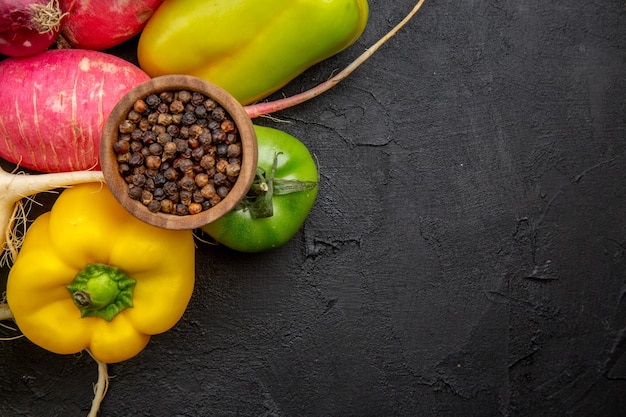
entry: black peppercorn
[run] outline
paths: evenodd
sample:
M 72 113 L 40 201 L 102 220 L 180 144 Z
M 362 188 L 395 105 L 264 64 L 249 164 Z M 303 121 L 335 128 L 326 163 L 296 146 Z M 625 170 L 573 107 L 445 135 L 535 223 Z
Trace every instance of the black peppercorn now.
M 149 203 L 153 201 L 153 197 L 152 193 L 147 190 L 144 189 L 142 192 L 141 197 L 141 201 L 144 205 L 148 205 Z
M 167 132 L 170 136 L 174 137 L 178 136 L 180 130 L 176 124 L 171 124 L 167 126 Z M 173 123 L 175 123 L 174 121 L 173 119 Z
M 167 126 L 171 124 L 173 120 L 173 119 L 172 115 L 168 113 L 161 113 L 157 118 L 157 123 L 160 125 Z
M 219 186 L 216 191 L 218 196 L 222 198 L 224 198 L 228 195 L 229 191 L 230 191 L 228 187 L 224 186 Z
M 137 152 L 133 152 L 135 153 L 132 153 L 127 163 L 131 166 L 137 166 L 142 165 L 144 161 L 144 157 L 141 153 Z
M 183 113 L 182 122 L 185 125 L 191 125 L 196 122 L 197 119 L 194 113 L 188 112 Z
M 154 179 L 154 183 L 157 188 L 163 187 L 166 182 L 166 180 L 163 174 L 159 172 L 160 173 L 155 174 Z
M 156 108 L 160 103 L 160 98 L 154 94 L 152 94 L 147 97 L 146 96 L 145 102 L 149 108 Z
M 228 145 L 226 154 L 228 158 L 232 158 L 237 157 L 241 155 L 241 146 L 238 144 L 231 144 L 229 145 Z
M 217 106 L 217 103 L 213 100 L 209 98 L 203 103 L 203 104 L 205 108 L 209 111 L 210 111 L 214 110 Z
M 132 185 L 129 187 L 129 191 L 128 193 L 129 197 L 135 200 L 139 200 L 141 197 L 143 190 L 141 187 L 137 187 L 137 186 Z
M 212 131 L 212 138 L 213 142 L 218 143 L 226 142 L 225 141 L 227 137 L 226 133 L 220 128 Z
M 188 213 L 188 206 L 184 204 L 180 203 L 178 204 L 176 204 L 176 206 L 175 210 L 176 214 L 180 216 L 187 215 Z
M 136 113 L 142 114 L 146 111 L 147 107 L 146 103 L 143 100 L 139 99 L 138 101 L 137 99 L 133 105 L 133 111 L 138 112 Z
M 194 111 L 195 114 L 197 118 L 202 118 L 202 119 L 206 118 L 207 114 L 207 111 L 205 107 L 203 106 L 197 106 Z
M 187 103 L 190 99 L 191 101 L 191 94 L 190 92 L 185 90 L 182 90 L 178 92 L 178 99 L 183 103 Z
M 126 120 L 122 121 L 119 126 L 119 132 L 122 133 L 130 133 L 135 129 L 136 125 L 129 120 L 127 118 Z
M 213 180 L 215 185 L 219 186 L 226 185 L 227 181 L 227 177 L 224 173 L 218 172 L 214 175 Z
M 150 152 L 150 154 L 158 156 L 162 154 L 163 152 L 163 148 L 161 144 L 157 143 L 151 143 L 148 148 Z
M 195 183 L 194 179 L 186 175 L 179 180 L 179 186 L 182 190 L 189 191 L 193 191 L 195 184 Z
M 161 202 L 155 199 L 155 200 L 150 201 L 147 205 L 147 207 L 151 212 L 155 213 L 161 210 Z
M 234 132 L 235 128 L 234 122 L 232 120 L 228 119 L 222 122 L 220 126 L 223 131 L 227 133 L 229 133 Z
M 229 163 L 226 169 L 226 175 L 229 177 L 237 177 L 241 171 L 241 167 L 239 163 Z
M 129 175 L 131 173 L 131 169 L 129 165 L 126 163 L 121 163 L 123 164 L 119 164 L 118 171 L 121 174 L 119 175 L 125 176 Z
M 173 213 L 174 208 L 174 204 L 171 200 L 167 199 L 163 199 L 162 201 L 161 199 L 161 209 L 160 207 L 161 212 L 168 213 L 168 214 Z
M 174 99 L 174 93 L 170 91 L 163 91 L 159 96 L 159 97 L 162 103 L 172 103 L 172 102 Z
M 119 140 L 114 142 L 113 147 L 115 152 L 119 154 L 122 154 L 128 152 L 130 148 L 130 142 L 126 140 Z
M 191 215 L 200 213 L 202 210 L 202 206 L 200 203 L 196 202 L 191 202 L 188 207 L 188 213 L 191 214 Z
M 159 168 L 161 164 L 161 159 L 158 155 L 154 155 L 150 154 L 152 155 L 147 156 L 145 160 L 146 167 L 150 169 L 159 169 Z
M 194 160 L 198 161 L 201 160 L 204 155 L 204 150 L 202 147 L 198 147 L 191 152 L 191 156 Z
M 119 136 L 112 146 L 119 164 L 118 171 L 128 185 L 128 193 L 131 198 L 141 201 L 150 211 L 179 215 L 197 214 L 214 206 L 227 196 L 239 176 L 241 168 L 241 145 L 236 126 L 222 106 L 198 92 L 179 90 L 151 94 L 142 100 L 136 100 L 126 117 L 118 126 Z
M 166 181 L 175 181 L 178 177 L 179 176 L 178 172 L 175 168 L 171 167 L 170 167 L 163 172 L 163 176 Z
M 182 113 L 184 110 L 184 104 L 179 100 L 175 100 L 170 104 L 169 108 L 171 112 L 171 113 L 176 114 Z
M 165 103 L 161 102 L 157 107 L 157 112 L 163 114 L 167 113 L 169 111 L 169 107 L 167 103 Z
M 215 120 L 219 122 L 221 122 L 225 119 L 226 115 L 225 110 L 221 107 L 216 107 L 211 113 L 211 117 Z
M 127 119 L 128 117 L 128 120 L 134 123 L 135 123 L 139 122 L 142 118 L 142 114 L 141 113 L 134 110 L 131 110 L 128 114 Z
M 142 137 L 142 143 L 145 145 L 150 145 L 156 142 L 157 141 L 157 137 L 155 133 L 152 130 L 143 132 Z

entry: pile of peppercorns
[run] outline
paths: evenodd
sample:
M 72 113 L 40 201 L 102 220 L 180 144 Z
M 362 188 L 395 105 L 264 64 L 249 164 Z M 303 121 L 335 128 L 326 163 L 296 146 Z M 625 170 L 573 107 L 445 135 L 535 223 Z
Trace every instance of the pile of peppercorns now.
M 119 127 L 119 135 L 113 146 L 119 166 L 118 170 L 128 185 L 128 196 L 143 203 L 151 212 L 160 212 L 177 215 L 197 214 L 214 206 L 227 196 L 237 180 L 241 169 L 242 145 L 236 126 L 226 110 L 212 99 L 198 92 L 182 90 L 178 91 L 166 91 L 137 100 Z

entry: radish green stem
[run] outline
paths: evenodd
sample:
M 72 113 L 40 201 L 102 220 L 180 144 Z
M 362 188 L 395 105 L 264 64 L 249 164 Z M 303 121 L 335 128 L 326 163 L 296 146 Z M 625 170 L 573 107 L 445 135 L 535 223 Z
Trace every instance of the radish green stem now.
M 339 73 L 325 82 L 320 84 L 315 87 L 301 93 L 282 99 L 269 102 L 259 103 L 245 106 L 247 113 L 250 118 L 254 118 L 272 113 L 289 108 L 307 101 L 318 96 L 327 91 L 346 78 L 352 73 L 364 62 L 370 57 L 385 43 L 399 31 L 417 12 L 421 7 L 425 0 L 419 0 L 418 2 L 402 21 L 397 24 L 397 25 Z
M 102 172 L 98 171 L 83 171 L 67 172 L 31 175 L 27 174 L 12 174 L 7 172 L 0 168 L 0 237 L 1 247 L 3 251 L 8 251 L 9 258 L 12 262 L 17 254 L 18 249 L 16 246 L 13 231 L 15 216 L 19 203 L 23 198 L 32 196 L 38 193 L 77 184 L 91 182 L 104 182 Z

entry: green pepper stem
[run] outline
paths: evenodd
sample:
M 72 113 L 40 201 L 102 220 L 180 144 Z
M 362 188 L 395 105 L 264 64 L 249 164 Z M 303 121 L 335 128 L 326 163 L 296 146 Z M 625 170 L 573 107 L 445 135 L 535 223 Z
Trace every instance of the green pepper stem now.
M 377 50 L 400 30 L 417 12 L 421 7 L 425 0 L 419 0 L 410 12 L 405 16 L 403 20 L 340 72 L 325 82 L 301 93 L 282 99 L 245 106 L 248 116 L 253 118 L 274 113 L 294 106 L 305 102 L 316 97 L 329 90 L 337 84 L 345 79 L 351 74 L 363 63 L 374 54 Z
M 130 278 L 118 268 L 102 264 L 87 264 L 67 287 L 75 304 L 81 313 L 81 317 L 99 317 L 109 321 L 122 311 L 133 306 L 132 299 L 136 281 Z

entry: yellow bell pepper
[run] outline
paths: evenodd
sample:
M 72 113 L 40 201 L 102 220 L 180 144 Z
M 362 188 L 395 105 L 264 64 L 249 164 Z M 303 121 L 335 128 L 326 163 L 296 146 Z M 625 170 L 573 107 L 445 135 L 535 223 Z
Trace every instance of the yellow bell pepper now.
M 166 0 L 159 6 L 140 35 L 137 52 L 140 67 L 152 77 L 168 74 L 186 74 L 202 78 L 222 87 L 242 103 L 247 104 L 265 97 L 279 89 L 311 66 L 339 52 L 354 43 L 365 29 L 368 18 L 369 9 L 367 0 Z
M 192 230 L 179 231 L 157 228 L 139 220 L 127 212 L 117 201 L 105 185 L 92 183 L 73 187 L 62 192 L 50 211 L 38 217 L 27 231 L 23 244 L 8 277 L 6 298 L 16 323 L 25 336 L 34 343 L 54 353 L 71 354 L 88 349 L 95 358 L 104 363 L 120 362 L 136 355 L 144 349 L 152 335 L 165 332 L 177 323 L 187 306 L 193 290 L 195 274 L 195 249 Z

